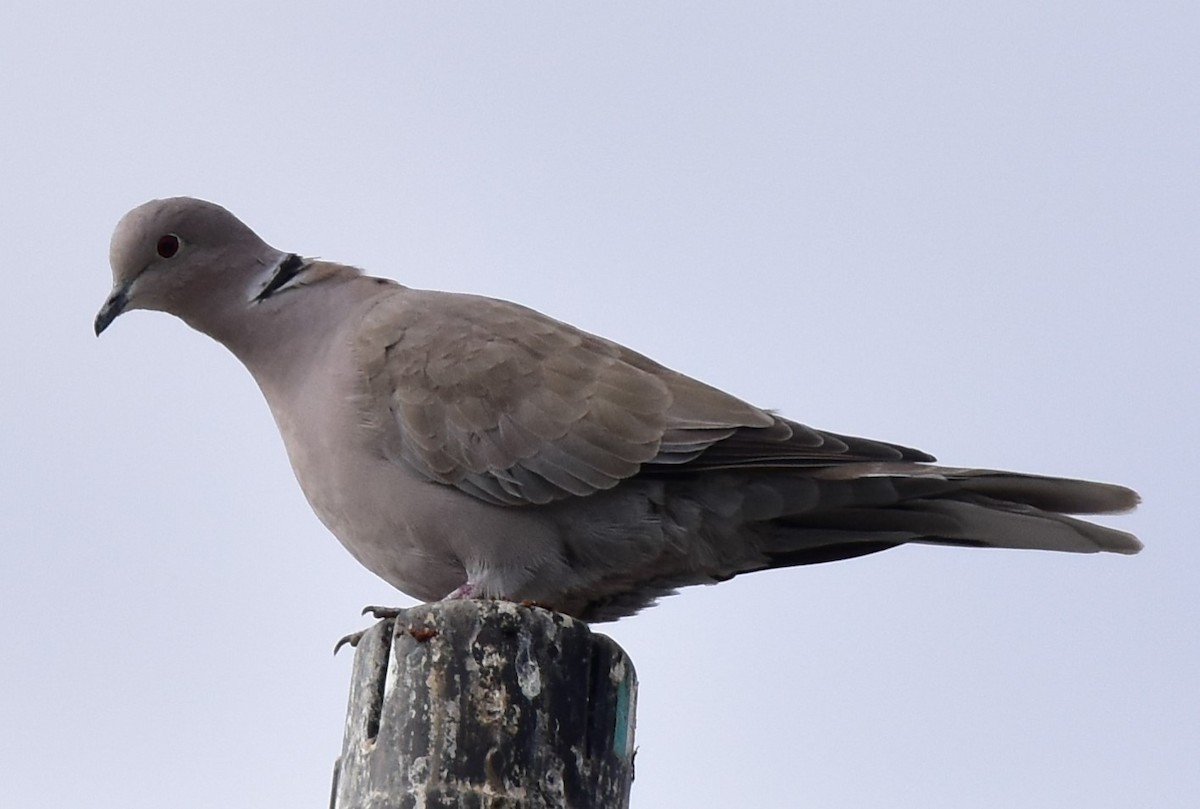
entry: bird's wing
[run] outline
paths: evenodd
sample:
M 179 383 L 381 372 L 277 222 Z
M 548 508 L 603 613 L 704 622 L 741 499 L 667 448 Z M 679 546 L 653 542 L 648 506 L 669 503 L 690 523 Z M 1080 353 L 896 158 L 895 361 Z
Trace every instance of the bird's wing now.
M 386 455 L 432 480 L 452 486 L 488 502 L 506 505 L 542 504 L 607 489 L 642 471 L 678 474 L 687 470 L 820 465 L 865 460 L 930 460 L 928 455 L 900 447 L 820 432 L 780 418 L 714 388 L 670 370 L 637 353 L 516 304 L 477 296 L 403 289 L 382 298 L 364 318 L 356 344 L 373 418 L 390 437 L 384 442 Z

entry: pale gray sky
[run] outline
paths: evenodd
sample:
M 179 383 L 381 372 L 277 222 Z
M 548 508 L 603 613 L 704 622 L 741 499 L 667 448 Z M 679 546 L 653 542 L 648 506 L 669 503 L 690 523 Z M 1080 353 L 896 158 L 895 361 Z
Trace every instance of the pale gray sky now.
M 196 3 L 4 4 L 0 14 L 0 219 L 8 271 L 4 273 L 0 607 L 0 805 L 7 807 L 323 807 L 340 740 L 350 658 L 329 655 L 365 603 L 409 603 L 355 564 L 312 515 L 295 484 L 267 409 L 246 372 L 219 346 L 165 315 L 132 313 L 96 342 L 91 320 L 108 290 L 107 243 L 123 211 L 154 196 L 189 194 L 224 203 L 277 247 L 355 263 L 408 284 L 509 297 L 628 344 L 682 370 L 811 425 L 919 446 L 945 461 L 1126 482 L 1144 493 L 1144 509 L 1113 523 L 1141 534 L 1148 548 L 1135 559 L 910 547 L 847 563 L 761 574 L 684 593 L 639 616 L 605 628 L 633 657 L 641 679 L 635 807 L 1193 807 L 1200 804 L 1200 666 L 1196 492 L 1200 222 L 1200 8 L 1193 2 L 1131 3 Z

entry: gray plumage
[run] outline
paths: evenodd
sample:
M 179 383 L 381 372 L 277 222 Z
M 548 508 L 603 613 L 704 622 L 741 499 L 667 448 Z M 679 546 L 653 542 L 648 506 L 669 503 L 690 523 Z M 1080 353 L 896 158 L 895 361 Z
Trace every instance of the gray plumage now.
M 909 543 L 1136 554 L 1141 545 L 1132 535 L 1067 515 L 1123 512 L 1137 505 L 1137 494 L 1121 486 L 997 471 L 934 466 L 930 455 L 902 446 L 816 430 L 765 411 L 620 346 L 513 303 L 476 296 L 411 289 L 347 266 L 303 258 L 271 248 L 224 208 L 200 200 L 175 198 L 148 202 L 123 217 L 111 241 L 114 290 L 95 321 L 98 335 L 125 309 L 165 310 L 226 345 L 249 368 L 275 416 L 298 481 L 317 515 L 362 564 L 402 591 L 424 600 L 470 595 L 534 601 L 587 620 L 609 620 L 633 613 L 682 586 L 720 581 L 750 571 L 850 558 Z

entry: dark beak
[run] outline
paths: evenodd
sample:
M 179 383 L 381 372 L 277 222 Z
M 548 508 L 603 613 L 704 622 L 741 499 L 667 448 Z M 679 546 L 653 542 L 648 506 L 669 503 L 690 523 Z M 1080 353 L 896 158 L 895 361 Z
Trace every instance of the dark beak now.
M 125 309 L 128 304 L 129 296 L 129 285 L 125 284 L 115 289 L 104 304 L 96 317 L 94 325 L 96 335 L 99 336 Z

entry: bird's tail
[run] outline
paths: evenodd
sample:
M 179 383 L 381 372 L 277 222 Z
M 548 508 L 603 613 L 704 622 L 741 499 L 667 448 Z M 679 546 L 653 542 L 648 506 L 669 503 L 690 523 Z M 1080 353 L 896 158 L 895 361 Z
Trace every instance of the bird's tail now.
M 800 502 L 784 495 L 779 515 L 770 520 L 773 527 L 766 550 L 772 567 L 812 563 L 862 555 L 906 543 L 1045 550 L 1084 553 L 1098 552 L 1137 553 L 1143 545 L 1129 533 L 1083 520 L 1069 515 L 1122 513 L 1136 507 L 1140 497 L 1128 488 L 1110 484 L 997 471 L 887 462 L 842 465 L 812 472 L 808 480 L 817 488 Z

